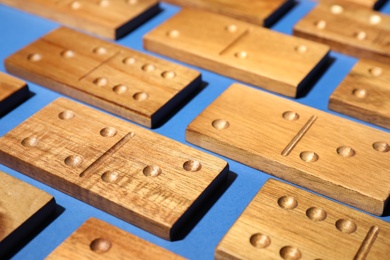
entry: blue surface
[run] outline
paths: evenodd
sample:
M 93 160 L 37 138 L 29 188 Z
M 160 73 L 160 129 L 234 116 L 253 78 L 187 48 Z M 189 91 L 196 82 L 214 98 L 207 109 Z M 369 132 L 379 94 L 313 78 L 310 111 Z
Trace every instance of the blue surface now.
M 200 220 L 182 240 L 174 242 L 166 241 L 58 191 L 10 169 L 0 165 L 1 170 L 46 191 L 54 196 L 58 204 L 64 209 L 62 213 L 32 238 L 14 255 L 14 259 L 43 259 L 84 222 L 91 217 L 96 217 L 190 259 L 213 259 L 215 248 L 221 239 L 265 182 L 271 176 L 236 162 L 224 158 L 229 162 L 231 171 L 236 175 L 231 184 L 222 194 Z M 4 6 L 0 4 L 0 60 L 4 60 L 8 56 L 57 27 L 57 23 Z M 162 126 L 154 131 L 186 144 L 184 135 L 186 126 L 206 107 L 214 100 L 230 85 L 235 81 L 208 71 L 198 69 L 202 74 L 203 79 L 208 85 Z M 328 111 L 327 104 L 330 95 L 356 62 L 355 58 L 335 53 L 330 54 L 335 60 L 319 79 L 311 90 L 305 97 L 297 99 L 297 102 Z M 20 106 L 0 119 L 0 137 L 40 109 L 61 95 L 29 82 L 30 91 L 35 94 Z M 174 14 L 181 9 L 171 5 L 161 4 L 162 12 L 130 34 L 117 42 L 122 45 L 146 52 L 142 47 L 142 36 L 156 26 Z M 293 26 L 299 19 L 313 8 L 315 3 L 310 1 L 302 0 L 279 21 L 271 29 L 290 34 Z M 390 15 L 390 2 L 380 10 Z M 0 70 L 4 72 L 4 66 L 0 62 Z M 385 221 L 390 222 L 390 217 L 383 217 Z

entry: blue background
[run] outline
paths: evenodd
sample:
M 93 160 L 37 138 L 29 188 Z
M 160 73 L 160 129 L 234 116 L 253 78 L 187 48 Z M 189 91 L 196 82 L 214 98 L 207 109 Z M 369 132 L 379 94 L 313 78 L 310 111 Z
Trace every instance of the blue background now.
M 166 241 L 106 213 L 34 180 L 22 174 L 0 165 L 0 170 L 27 182 L 53 195 L 58 203 L 63 209 L 57 217 L 26 243 L 20 249 L 14 256 L 15 259 L 43 259 L 84 222 L 91 217 L 96 217 L 103 220 L 187 258 L 194 259 L 213 259 L 214 250 L 221 239 L 265 182 L 271 176 L 264 173 L 228 159 L 223 158 L 228 161 L 232 172 L 229 184 L 220 196 L 216 196 L 214 202 L 195 226 L 182 240 L 174 242 Z M 8 56 L 59 26 L 59 24 L 0 4 L 0 60 L 4 60 Z M 162 126 L 152 131 L 185 143 L 185 128 L 195 117 L 224 91 L 235 80 L 204 70 L 195 68 L 201 72 L 203 79 L 208 85 Z M 327 105 L 329 96 L 350 70 L 357 59 L 333 52 L 330 54 L 335 60 L 315 84 L 311 91 L 304 97 L 295 101 L 317 108 L 339 116 L 346 117 L 328 110 Z M 34 95 L 18 107 L 0 119 L 0 137 L 6 133 L 46 105 L 61 95 L 37 85 L 28 82 L 31 91 Z M 148 22 L 117 42 L 122 45 L 148 53 L 142 47 L 142 36 L 162 22 L 178 12 L 180 8 L 166 4 L 161 4 L 162 11 Z M 293 25 L 314 7 L 316 3 L 310 1 L 302 0 L 270 29 L 291 34 Z M 380 10 L 385 13 L 390 14 L 390 2 Z M 5 71 L 3 63 L 1 61 L 0 70 Z M 382 217 L 385 221 L 390 222 L 390 217 Z M 390 130 L 381 129 L 387 132 Z M 382 128 L 371 125 L 376 128 Z

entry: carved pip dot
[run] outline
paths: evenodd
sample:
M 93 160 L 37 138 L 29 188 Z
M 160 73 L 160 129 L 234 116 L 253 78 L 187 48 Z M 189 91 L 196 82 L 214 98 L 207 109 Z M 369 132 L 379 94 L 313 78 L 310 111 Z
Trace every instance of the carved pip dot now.
M 80 9 L 81 7 L 81 3 L 78 1 L 73 1 L 70 5 L 71 9 L 76 10 Z
M 119 177 L 119 173 L 115 171 L 107 171 L 102 174 L 101 179 L 105 182 L 109 183 L 113 183 L 117 181 Z
M 27 56 L 27 58 L 29 61 L 36 62 L 40 61 L 42 59 L 42 55 L 37 53 L 33 53 L 35 54 L 31 54 Z
M 294 121 L 299 119 L 299 114 L 295 112 L 291 111 L 287 111 L 285 112 L 284 112 L 282 116 L 283 116 L 284 119 L 290 121 Z
M 372 76 L 377 77 L 381 76 L 383 71 L 382 68 L 378 67 L 373 67 L 369 69 L 369 72 Z
M 62 52 L 61 51 L 61 56 L 65 58 L 72 58 L 76 55 L 75 54 L 72 50 L 66 50 Z
M 183 164 L 183 168 L 187 171 L 195 172 L 200 170 L 202 166 L 200 162 L 191 160 L 188 161 L 187 161 Z
M 230 24 L 232 25 L 228 25 L 226 28 L 227 31 L 231 33 L 232 33 L 236 32 L 238 28 L 235 24 Z
M 121 85 L 117 85 L 113 87 L 113 91 L 118 94 L 122 94 L 126 92 L 127 92 L 128 89 L 127 86 L 120 84 Z
M 29 136 L 31 137 L 24 138 L 21 143 L 23 146 L 28 147 L 34 147 L 38 145 L 39 141 L 39 139 L 35 136 Z
M 124 58 L 122 62 L 127 65 L 132 65 L 136 63 L 136 59 L 132 57 L 126 57 L 128 58 Z
M 90 249 L 94 252 L 100 254 L 101 254 L 105 253 L 109 251 L 112 245 L 110 241 L 108 239 L 102 238 L 96 238 L 98 239 L 94 239 L 90 244 Z
M 155 70 L 155 66 L 151 64 L 146 64 L 142 66 L 142 70 L 149 72 L 151 72 Z
M 137 4 L 138 2 L 138 0 L 127 0 L 127 3 L 131 5 Z
M 230 124 L 227 120 L 221 119 L 217 119 L 212 122 L 212 126 L 217 129 L 220 130 L 227 129 L 230 125 Z
M 355 32 L 354 35 L 356 39 L 360 40 L 364 40 L 368 37 L 367 36 L 366 32 L 362 31 L 358 31 L 360 32 Z
M 342 6 L 338 5 L 332 5 L 330 9 L 331 13 L 334 14 L 341 14 L 344 10 L 344 8 Z
M 148 100 L 149 95 L 147 93 L 143 92 L 138 92 L 133 95 L 133 99 L 140 102 L 145 101 L 147 98 Z
M 376 143 L 372 143 L 374 144 L 372 145 L 375 150 L 379 152 L 389 152 L 390 150 L 390 145 L 386 142 L 374 142 Z
M 176 73 L 172 71 L 164 71 L 161 75 L 163 78 L 168 79 L 172 79 L 176 77 Z
M 66 157 L 64 161 L 64 163 L 68 166 L 72 167 L 76 167 L 82 164 L 83 160 L 83 158 L 81 156 L 77 155 L 73 155 Z
M 303 45 L 300 45 L 295 47 L 295 51 L 301 54 L 306 53 L 308 49 L 307 46 Z
M 106 127 L 102 129 L 101 128 L 100 134 L 101 136 L 106 137 L 112 137 L 116 135 L 117 134 L 117 130 L 115 128 L 111 127 Z
M 103 87 L 107 85 L 108 83 L 108 79 L 104 77 L 100 77 L 96 78 L 93 82 L 96 86 L 101 87 Z
M 315 152 L 309 151 L 303 151 L 305 152 L 301 152 L 300 155 L 301 160 L 302 160 L 306 162 L 316 162 L 319 158 L 319 157 Z
M 314 221 L 322 221 L 326 219 L 327 215 L 326 211 L 320 208 L 314 207 L 310 207 L 306 212 L 306 216 L 310 219 Z
M 338 147 L 337 150 L 336 150 L 339 155 L 346 158 L 353 157 L 356 153 L 354 149 L 350 147 L 346 146 L 340 146 L 342 147 Z
M 162 172 L 161 168 L 155 165 L 150 165 L 146 166 L 143 170 L 143 174 L 148 177 L 155 177 L 159 176 Z
M 290 210 L 294 209 L 298 206 L 298 202 L 294 197 L 290 196 L 283 196 L 279 198 L 277 202 L 278 202 L 279 207 L 284 208 L 282 209 Z
M 172 38 L 176 38 L 179 37 L 180 33 L 178 30 L 171 30 L 167 32 L 168 37 Z
M 381 21 L 382 20 L 380 15 L 374 14 L 373 16 L 372 14 L 369 18 L 369 23 L 375 25 L 375 24 L 379 24 Z
M 59 114 L 59 118 L 62 120 L 69 120 L 75 117 L 75 113 L 73 111 L 69 110 L 66 110 L 64 111 Z
M 344 233 L 350 234 L 356 231 L 357 230 L 357 226 L 352 220 L 346 219 L 340 219 L 336 221 L 335 225 L 338 230 Z
M 103 55 L 107 53 L 107 49 L 103 47 L 97 47 L 93 49 L 93 52 L 98 55 Z
M 363 89 L 354 89 L 352 92 L 354 96 L 358 97 L 356 98 L 361 98 L 361 99 L 366 97 L 368 93 L 367 90 Z
M 110 1 L 108 0 L 100 0 L 99 2 L 99 6 L 104 7 L 106 7 L 110 5 Z
M 240 51 L 235 53 L 235 57 L 242 59 L 244 59 L 248 57 L 248 53 L 245 51 Z
M 301 259 L 302 255 L 302 254 L 300 251 L 297 247 L 290 246 L 286 246 L 280 249 L 280 255 L 283 259 L 288 260 L 296 260 Z
M 259 233 L 255 233 L 257 234 L 253 234 L 250 238 L 250 242 L 253 247 L 261 249 L 266 248 L 271 245 L 271 240 L 269 237 L 269 236 Z
M 326 28 L 326 21 L 322 20 L 318 20 L 320 21 L 316 21 L 315 24 L 315 25 L 317 29 L 321 29 L 321 30 Z

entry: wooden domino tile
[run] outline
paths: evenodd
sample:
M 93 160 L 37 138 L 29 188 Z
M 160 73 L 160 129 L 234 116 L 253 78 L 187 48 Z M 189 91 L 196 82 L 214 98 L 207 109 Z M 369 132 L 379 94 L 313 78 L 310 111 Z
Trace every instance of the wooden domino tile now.
M 390 79 L 390 65 L 369 60 L 360 60 L 332 94 L 329 101 L 329 109 L 384 127 L 390 129 L 390 91 L 389 87 Z
M 28 98 L 29 94 L 29 90 L 27 84 L 21 80 L 1 72 L 0 73 L 0 117 Z
M 183 66 L 154 57 L 65 28 L 59 28 L 41 38 L 7 58 L 5 62 L 5 67 L 9 72 L 51 89 L 96 106 L 151 128 L 157 126 L 182 102 L 197 90 L 201 83 L 201 77 L 199 72 L 187 68 Z
M 69 100 L 60 98 L 47 106 L 4 136 L 0 140 L 0 162 L 23 173 L 135 225 L 165 239 L 173 239 L 175 234 L 208 194 L 214 190 L 227 176 L 228 166 L 225 161 L 124 121 Z
M 325 62 L 329 51 L 328 46 L 272 31 L 268 29 L 253 25 L 224 16 L 195 9 L 184 9 L 152 31 L 144 36 L 144 47 L 149 50 L 219 73 L 226 76 L 252 84 L 262 88 L 293 97 L 306 85 L 308 80 L 318 71 Z
M 299 185 L 313 190 L 377 215 L 382 215 L 390 193 L 390 175 L 388 170 L 390 166 L 389 154 L 390 148 L 390 134 L 278 97 L 252 88 L 237 84 L 233 84 L 207 108 L 187 127 L 186 137 L 189 142 Z
M 228 0 L 223 1 L 219 0 L 163 0 L 165 2 L 186 7 L 203 9 L 204 10 L 218 13 L 251 23 L 268 27 L 272 24 L 293 6 L 294 1 L 290 0 L 240 0 L 242 1 Z
M 131 259 L 135 260 L 154 259 L 185 259 L 163 248 L 157 246 L 147 241 L 137 237 L 118 228 L 100 220 L 94 218 L 89 219 L 49 255 L 46 259 L 117 259 Z
M 215 259 L 384 259 L 388 259 L 390 252 L 390 224 L 386 222 L 376 218 L 292 186 L 275 180 L 268 180 L 219 244 L 215 252 Z
M 390 60 L 390 16 L 355 4 L 331 0 L 322 0 L 311 12 L 295 25 L 293 31 L 294 35 L 323 43 L 330 45 L 332 50 L 360 58 L 372 59 L 381 62 L 388 63 Z
M 24 239 L 35 229 L 52 216 L 56 209 L 56 204 L 55 200 L 51 195 L 9 175 L 0 171 L 0 247 L 0 258 L 2 258 L 8 253 Z
M 369 7 L 369 8 L 377 10 L 383 6 L 387 1 L 388 0 L 340 0 L 337 2 L 341 3 L 344 2 L 357 4 L 365 7 Z M 323 1 L 329 1 L 327 0 L 316 0 L 320 2 Z
M 0 0 L 0 3 L 37 15 L 44 17 L 74 28 L 82 30 L 108 38 L 113 39 L 117 39 L 124 36 L 129 32 L 159 12 L 158 0 L 144 0 L 140 1 L 134 0 Z

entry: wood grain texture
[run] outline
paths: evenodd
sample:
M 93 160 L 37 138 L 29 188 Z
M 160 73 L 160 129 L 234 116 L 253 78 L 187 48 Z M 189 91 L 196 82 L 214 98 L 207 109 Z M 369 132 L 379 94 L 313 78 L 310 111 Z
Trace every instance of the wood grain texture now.
M 269 27 L 294 5 L 294 1 L 290 0 L 243 0 L 239 1 L 231 0 L 163 0 L 166 2 L 184 7 L 197 8 L 207 11 L 215 12 L 224 15 L 258 25 Z
M 29 94 L 29 90 L 27 84 L 21 80 L 1 72 L 0 73 L 0 117 L 14 108 L 28 98 Z
M 12 55 L 5 60 L 5 67 L 9 72 L 41 85 L 129 119 L 148 127 L 157 127 L 179 105 L 187 98 L 197 90 L 201 82 L 200 73 L 180 65 L 157 58 L 65 28 L 59 28 L 41 38 Z
M 268 180 L 251 202 L 236 222 L 230 229 L 216 248 L 215 259 L 383 259 L 387 259 L 390 252 L 390 224 L 381 220 L 287 184 L 274 180 Z
M 366 7 L 377 10 L 381 8 L 387 1 L 388 0 L 339 0 L 338 2 L 340 3 L 344 2 L 356 4 L 360 5 L 364 7 Z M 320 2 L 323 1 L 329 1 L 327 0 L 316 0 Z
M 389 87 L 390 79 L 390 66 L 387 64 L 377 62 L 369 60 L 360 60 L 355 65 L 351 71 L 331 95 L 329 101 L 329 109 L 372 123 L 390 129 L 390 91 Z
M 278 97 L 238 84 L 233 84 L 193 121 L 188 126 L 186 132 L 187 141 L 255 168 L 336 199 L 377 215 L 382 215 L 390 193 L 390 176 L 388 171 L 389 167 L 390 135 L 384 132 Z
M 93 218 L 89 219 L 50 254 L 46 259 L 86 259 L 128 259 L 141 260 L 148 259 L 152 260 L 163 259 L 185 259 L 163 248 L 157 246 L 147 241 L 137 237 L 118 228 L 100 220 Z
M 24 239 L 35 229 L 39 227 L 43 223 L 55 212 L 56 206 L 55 200 L 51 195 L 9 175 L 0 171 L 0 253 L 0 257 L 2 258 Z
M 8 133 L 0 139 L 0 162 L 53 187 L 161 237 L 165 239 L 171 239 L 199 205 L 227 176 L 228 166 L 225 161 L 144 129 L 66 99 L 58 99 Z
M 68 26 L 112 39 L 117 39 L 124 36 L 129 32 L 159 12 L 158 0 L 144 0 L 140 1 L 134 0 L 47 0 L 0 0 L 0 3 L 2 3 L 27 12 L 44 17 Z
M 295 97 L 299 91 L 307 85 L 307 81 L 313 76 L 326 60 L 329 49 L 327 46 L 291 36 L 286 35 L 217 14 L 194 9 L 184 9 L 152 31 L 144 36 L 144 47 L 148 50 L 156 52 L 251 84 L 269 90 L 289 96 Z
M 332 50 L 360 58 L 372 59 L 378 61 L 386 63 L 390 62 L 390 16 L 379 12 L 373 11 L 365 7 L 355 4 L 333 0 L 322 0 L 314 9 L 294 26 L 293 33 L 294 35 L 330 45 Z

